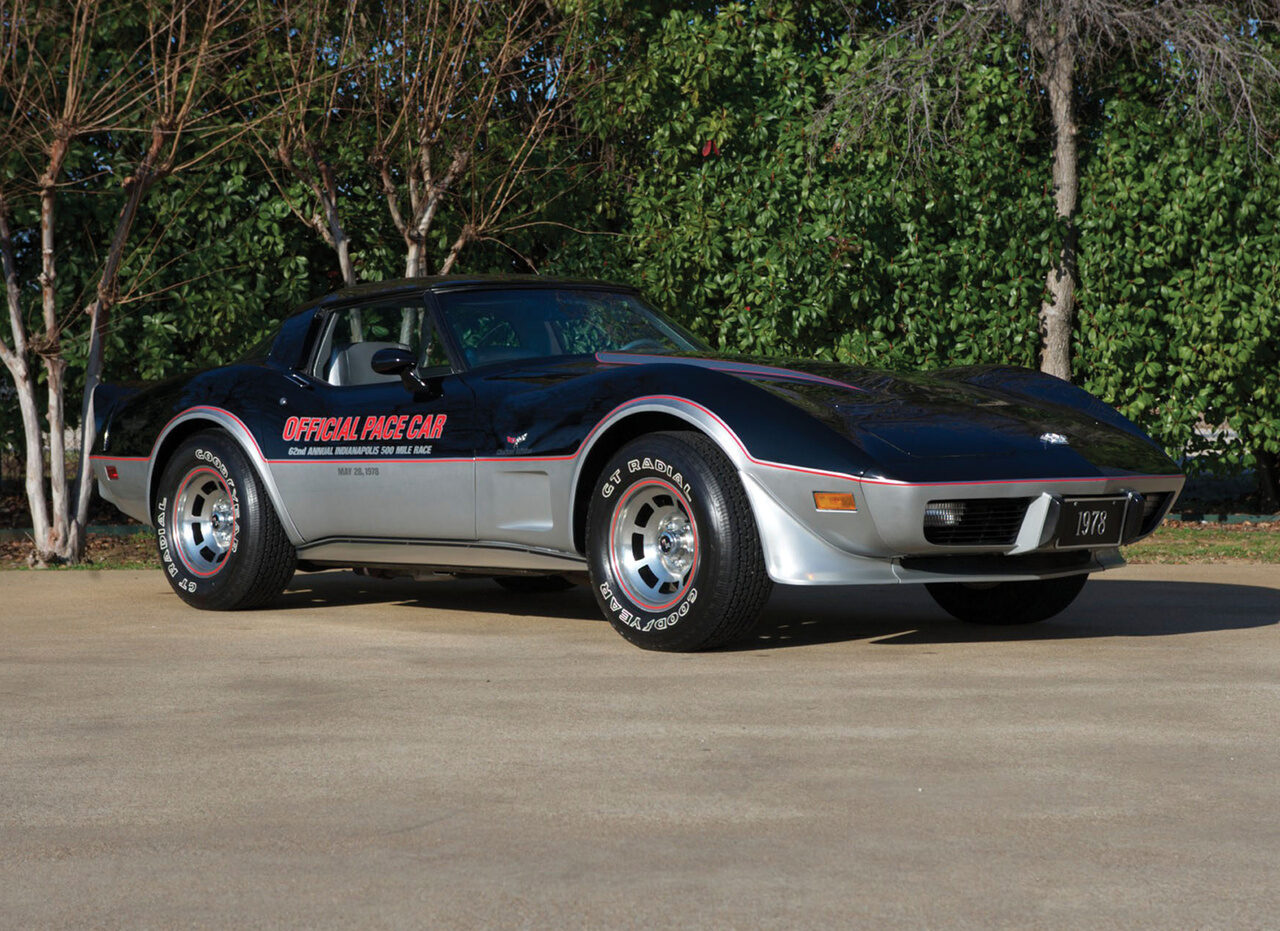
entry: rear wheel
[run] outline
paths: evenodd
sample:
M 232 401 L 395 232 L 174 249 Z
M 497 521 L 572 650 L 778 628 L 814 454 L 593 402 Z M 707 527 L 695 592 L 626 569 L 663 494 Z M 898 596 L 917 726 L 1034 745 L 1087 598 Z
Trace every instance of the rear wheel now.
M 691 651 L 719 646 L 744 637 L 755 622 L 772 589 L 752 510 L 732 464 L 709 439 L 691 431 L 647 434 L 629 443 L 606 464 L 593 492 L 587 519 L 587 545 L 593 592 L 605 616 L 625 639 L 648 650 Z
M 193 435 L 178 448 L 162 472 L 153 512 L 160 558 L 170 584 L 185 602 L 200 609 L 227 610 L 256 607 L 278 596 L 293 575 L 297 554 L 288 540 L 259 478 L 238 445 L 222 431 L 207 431 Z
M 925 586 L 938 604 L 955 618 L 970 623 L 994 625 L 1014 625 L 1034 623 L 1048 619 L 1066 609 L 1083 589 L 1088 576 L 1083 574 L 1052 579 L 994 583 L 933 583 Z

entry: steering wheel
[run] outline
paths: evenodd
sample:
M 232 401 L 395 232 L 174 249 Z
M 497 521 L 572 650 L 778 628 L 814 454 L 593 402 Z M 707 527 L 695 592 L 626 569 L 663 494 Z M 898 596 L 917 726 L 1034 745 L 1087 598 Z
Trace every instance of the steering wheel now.
M 474 342 L 473 349 L 502 348 L 507 348 L 504 338 L 507 334 L 503 333 L 504 328 L 510 329 L 510 325 L 504 321 L 499 321 L 486 329 Z
M 639 338 L 629 342 L 615 351 L 628 352 L 637 350 L 645 347 L 649 347 L 660 352 L 668 351 L 669 347 L 652 338 Z

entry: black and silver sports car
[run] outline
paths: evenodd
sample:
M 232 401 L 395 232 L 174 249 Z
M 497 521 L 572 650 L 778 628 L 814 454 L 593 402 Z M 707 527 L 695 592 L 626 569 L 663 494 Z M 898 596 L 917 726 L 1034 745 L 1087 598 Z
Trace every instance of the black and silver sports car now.
M 606 618 L 629 641 L 654 650 L 700 650 L 744 636 L 776 583 L 808 585 L 924 583 L 943 609 L 964 620 L 1004 624 L 1043 620 L 1068 606 L 1091 573 L 1123 563 L 1118 547 L 1153 531 L 1185 481 L 1178 467 L 1134 425 L 1082 389 L 1030 370 L 979 366 L 905 375 L 822 362 L 772 364 L 715 354 L 624 286 L 525 277 L 410 279 L 344 290 L 302 307 L 243 361 L 139 389 L 100 385 L 93 398 L 99 438 L 93 465 L 105 498 L 156 528 L 163 567 L 180 598 L 198 608 L 233 609 L 263 604 L 279 594 L 296 570 L 354 567 L 400 574 L 488 574 L 516 592 L 547 591 L 587 579 Z

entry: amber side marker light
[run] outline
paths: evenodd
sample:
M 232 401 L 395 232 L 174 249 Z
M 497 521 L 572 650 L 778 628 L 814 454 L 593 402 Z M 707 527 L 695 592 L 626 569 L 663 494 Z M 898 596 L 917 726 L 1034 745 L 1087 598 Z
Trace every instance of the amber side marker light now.
M 818 510 L 831 511 L 856 511 L 856 503 L 852 493 L 821 492 L 813 492 L 815 506 Z

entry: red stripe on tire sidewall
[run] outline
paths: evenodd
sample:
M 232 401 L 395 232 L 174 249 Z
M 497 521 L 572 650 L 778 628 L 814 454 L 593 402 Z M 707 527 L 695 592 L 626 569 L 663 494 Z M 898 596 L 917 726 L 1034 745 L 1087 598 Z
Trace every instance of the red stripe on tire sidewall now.
M 232 533 L 226 555 L 220 564 L 210 572 L 202 572 L 192 567 L 185 558 L 177 526 L 179 518 L 175 508 L 183 499 L 183 495 L 187 487 L 196 476 L 202 473 L 207 473 L 217 481 L 234 504 L 234 499 L 224 478 L 215 470 L 207 466 L 200 466 L 190 471 L 180 484 L 178 492 L 174 497 L 175 510 L 171 519 L 170 533 L 180 560 L 189 573 L 198 577 L 209 578 L 218 574 L 226 566 L 234 547 L 238 525 L 233 512 Z
M 616 505 L 610 522 L 609 545 L 609 561 L 616 581 L 626 596 L 636 605 L 647 611 L 657 612 L 664 611 L 678 603 L 691 588 L 700 562 L 700 552 L 696 519 L 691 504 L 681 491 L 671 484 L 661 479 L 651 478 L 642 481 L 628 488 L 622 500 Z M 632 593 L 627 587 L 617 563 L 615 546 L 617 521 L 621 511 L 631 497 L 639 490 L 650 485 L 659 485 L 670 491 L 683 506 L 689 518 L 694 538 L 694 561 L 687 576 L 688 580 L 671 601 L 660 606 L 651 607 Z

